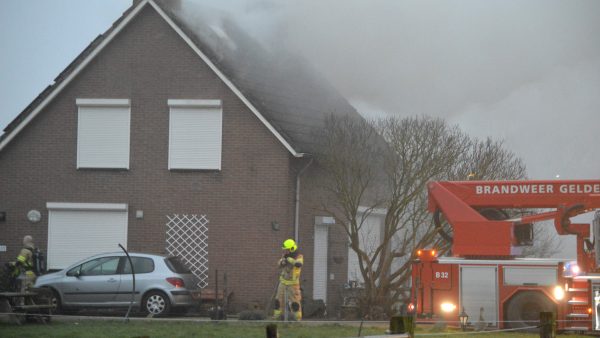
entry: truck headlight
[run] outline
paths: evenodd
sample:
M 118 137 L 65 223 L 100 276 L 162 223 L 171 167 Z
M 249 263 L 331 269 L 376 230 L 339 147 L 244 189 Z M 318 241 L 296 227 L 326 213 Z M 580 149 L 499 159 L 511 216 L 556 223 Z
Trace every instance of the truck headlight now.
M 452 312 L 456 309 L 456 305 L 452 303 L 446 302 L 441 304 L 441 309 L 442 311 L 447 313 Z
M 576 261 L 572 261 L 574 262 L 568 262 L 564 265 L 563 269 L 564 271 L 563 275 L 566 277 L 573 277 L 578 276 L 581 272 L 581 270 Z
M 553 291 L 553 295 L 555 299 L 560 301 L 561 300 L 564 298 L 565 294 L 565 293 L 564 289 L 560 286 L 556 286 Z

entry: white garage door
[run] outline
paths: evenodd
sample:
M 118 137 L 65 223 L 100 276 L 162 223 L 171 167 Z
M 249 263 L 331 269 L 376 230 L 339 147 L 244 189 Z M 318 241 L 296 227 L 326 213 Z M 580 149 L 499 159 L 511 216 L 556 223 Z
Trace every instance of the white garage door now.
M 48 251 L 47 255 L 48 269 L 62 269 L 79 260 L 98 253 L 119 251 L 118 243 L 127 248 L 127 227 L 128 221 L 127 204 L 81 203 L 46 203 L 49 210 L 48 239 Z

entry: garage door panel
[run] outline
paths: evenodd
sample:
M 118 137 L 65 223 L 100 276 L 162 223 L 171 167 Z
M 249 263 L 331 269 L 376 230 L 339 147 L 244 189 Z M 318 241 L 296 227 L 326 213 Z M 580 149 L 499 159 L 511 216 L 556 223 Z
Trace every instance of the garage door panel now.
M 79 260 L 98 253 L 117 251 L 119 243 L 127 247 L 127 211 L 101 210 L 51 210 L 49 212 L 48 247 L 48 269 L 61 269 Z

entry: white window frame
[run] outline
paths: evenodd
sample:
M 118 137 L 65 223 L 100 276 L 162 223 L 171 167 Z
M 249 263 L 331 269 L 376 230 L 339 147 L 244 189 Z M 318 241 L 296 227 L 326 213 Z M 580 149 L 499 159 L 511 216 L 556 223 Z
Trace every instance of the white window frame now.
M 54 210 L 89 210 L 112 211 L 128 211 L 128 205 L 123 203 L 79 203 L 57 202 L 47 202 L 46 205 L 47 209 Z
M 76 104 L 78 108 L 77 145 L 77 169 L 125 169 L 129 170 L 130 166 L 131 125 L 131 103 L 129 99 L 94 99 L 76 98 Z M 123 151 L 126 152 L 126 162 L 107 163 L 100 165 L 90 165 L 85 162 L 82 157 L 83 145 L 81 144 L 82 140 L 82 127 L 81 108 L 88 108 L 91 107 L 98 107 L 103 108 L 118 107 L 127 108 L 127 117 L 126 121 L 127 139 L 125 143 Z
M 198 99 L 168 99 L 169 113 L 169 139 L 168 170 L 221 170 L 222 158 L 222 124 L 223 118 L 222 101 L 217 99 L 212 100 Z M 215 135 L 213 135 L 219 139 L 214 143 L 218 146 L 218 151 L 216 165 L 205 163 L 193 165 L 183 165 L 175 163 L 174 154 L 174 150 L 175 134 L 172 114 L 174 108 L 195 109 L 217 109 L 219 112 L 219 117 L 215 130 L 214 128 Z M 198 113 L 203 114 L 200 110 Z

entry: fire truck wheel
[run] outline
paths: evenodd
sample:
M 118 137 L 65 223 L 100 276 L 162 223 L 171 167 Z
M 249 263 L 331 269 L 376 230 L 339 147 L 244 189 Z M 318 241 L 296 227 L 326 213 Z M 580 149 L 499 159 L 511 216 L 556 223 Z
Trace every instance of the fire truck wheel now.
M 538 325 L 540 316 L 540 312 L 556 312 L 556 306 L 550 299 L 540 292 L 534 292 L 528 291 L 526 292 L 521 292 L 512 297 L 506 305 L 505 310 L 507 325 L 506 326 L 511 328 L 534 327 Z

